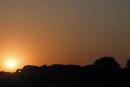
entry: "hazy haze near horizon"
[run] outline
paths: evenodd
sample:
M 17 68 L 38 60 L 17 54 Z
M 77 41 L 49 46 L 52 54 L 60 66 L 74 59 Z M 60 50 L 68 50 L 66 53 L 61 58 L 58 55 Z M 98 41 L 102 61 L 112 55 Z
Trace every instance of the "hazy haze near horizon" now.
M 5 55 L 11 55 L 19 57 L 23 65 L 30 64 L 37 65 L 58 63 L 63 64 L 80 64 L 82 65 L 91 63 L 97 58 L 104 56 L 114 56 L 118 58 L 119 63 L 124 64 L 126 60 L 130 57 L 130 18 L 130 0 L 18 0 L 20 1 L 14 0 L 0 0 L 0 51 L 1 61 Z

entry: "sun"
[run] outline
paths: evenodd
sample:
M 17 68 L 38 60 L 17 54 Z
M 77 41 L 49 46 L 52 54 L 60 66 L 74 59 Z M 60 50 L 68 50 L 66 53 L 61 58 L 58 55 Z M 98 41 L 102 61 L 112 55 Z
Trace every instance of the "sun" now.
M 16 68 L 17 64 L 17 61 L 16 60 L 12 58 L 8 58 L 7 60 L 6 58 L 5 64 L 6 68 L 11 69 L 12 69 Z
M 1 63 L 2 63 L 0 67 L 2 71 L 9 72 L 14 72 L 18 69 L 22 68 L 24 63 L 21 56 L 16 54 L 6 54 L 2 56 Z
M 14 60 L 8 60 L 6 64 L 7 67 L 10 68 L 14 68 L 16 65 L 16 61 Z

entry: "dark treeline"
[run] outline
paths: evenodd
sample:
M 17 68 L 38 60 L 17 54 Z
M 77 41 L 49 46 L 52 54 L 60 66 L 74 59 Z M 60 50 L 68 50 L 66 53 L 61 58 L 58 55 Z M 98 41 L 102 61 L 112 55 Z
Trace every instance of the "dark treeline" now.
M 19 69 L 15 72 L 14 73 L 0 72 L 0 87 L 130 87 L 130 60 L 128 60 L 127 65 L 128 66 L 124 68 L 120 68 L 120 66 L 113 57 L 103 57 L 99 59 L 98 59 L 93 63 L 95 64 L 85 66 L 73 65 L 68 65 L 56 64 L 48 66 L 47 65 L 39 66 L 41 67 L 29 65 L 25 66 L 21 69 Z

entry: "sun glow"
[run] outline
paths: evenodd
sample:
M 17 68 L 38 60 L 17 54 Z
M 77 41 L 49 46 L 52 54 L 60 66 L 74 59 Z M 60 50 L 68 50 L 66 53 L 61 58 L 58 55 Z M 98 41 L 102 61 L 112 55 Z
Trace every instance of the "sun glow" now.
M 16 61 L 12 59 L 6 61 L 6 66 L 9 68 L 14 68 L 16 65 Z
M 19 63 L 16 57 L 7 57 L 4 61 L 4 66 L 7 71 L 14 71 L 19 67 Z

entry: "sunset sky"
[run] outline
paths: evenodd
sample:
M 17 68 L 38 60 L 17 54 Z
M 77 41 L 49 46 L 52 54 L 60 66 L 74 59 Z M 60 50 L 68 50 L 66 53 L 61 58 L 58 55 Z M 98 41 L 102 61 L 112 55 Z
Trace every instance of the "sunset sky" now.
M 130 56 L 130 0 L 0 0 L 0 65 L 0 69 L 3 69 L 3 63 L 6 59 L 11 58 L 15 59 L 19 64 L 17 67 L 21 67 L 25 65 L 38 65 L 49 64 L 47 65 L 54 64 L 77 64 L 84 65 L 93 63 L 93 61 L 100 57 L 105 56 L 115 56 L 120 64 L 125 64 L 125 62 Z

